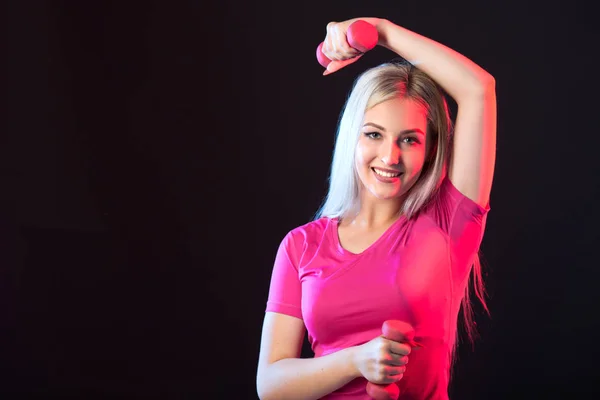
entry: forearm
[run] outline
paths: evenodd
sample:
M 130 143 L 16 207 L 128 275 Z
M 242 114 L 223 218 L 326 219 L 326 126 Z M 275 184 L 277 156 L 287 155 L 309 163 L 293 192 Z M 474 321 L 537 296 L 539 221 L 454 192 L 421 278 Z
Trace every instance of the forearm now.
M 318 399 L 340 388 L 361 375 L 354 366 L 352 361 L 353 353 L 352 348 L 347 348 L 323 357 L 298 359 L 299 358 L 282 359 L 268 366 L 257 378 L 258 393 L 261 400 L 301 400 Z
M 494 79 L 490 74 L 469 59 L 457 52 L 437 42 L 395 24 L 385 19 L 378 19 L 374 21 L 379 34 L 379 40 L 378 44 L 394 52 L 410 62 L 414 63 L 436 81 L 457 103 L 482 94 L 494 86 Z

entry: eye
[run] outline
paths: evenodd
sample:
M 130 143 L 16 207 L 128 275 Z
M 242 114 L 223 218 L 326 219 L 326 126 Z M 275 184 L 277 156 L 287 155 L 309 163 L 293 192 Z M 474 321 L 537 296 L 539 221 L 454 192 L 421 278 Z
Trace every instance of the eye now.
M 406 143 L 410 145 L 412 145 L 420 143 L 418 139 L 416 137 L 408 136 L 406 137 L 404 137 L 401 141 L 402 143 Z
M 366 136 L 372 139 L 377 139 L 381 137 L 381 134 L 377 132 L 366 132 L 365 135 Z

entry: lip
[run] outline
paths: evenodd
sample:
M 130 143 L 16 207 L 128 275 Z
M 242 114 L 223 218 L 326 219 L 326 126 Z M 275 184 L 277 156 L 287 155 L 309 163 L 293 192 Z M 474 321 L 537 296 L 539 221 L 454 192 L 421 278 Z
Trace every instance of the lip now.
M 381 176 L 376 173 L 372 167 L 371 170 L 373 174 L 377 180 L 383 183 L 394 183 L 399 181 L 401 176 L 403 175 L 402 171 L 399 176 L 390 178 Z M 387 172 L 393 173 L 397 173 L 400 171 L 394 171 L 387 169 L 378 168 L 378 169 L 383 170 Z
M 402 172 L 397 170 L 385 168 L 379 167 L 371 167 L 372 169 L 375 168 L 382 171 L 391 173 L 396 174 L 396 173 L 400 173 Z

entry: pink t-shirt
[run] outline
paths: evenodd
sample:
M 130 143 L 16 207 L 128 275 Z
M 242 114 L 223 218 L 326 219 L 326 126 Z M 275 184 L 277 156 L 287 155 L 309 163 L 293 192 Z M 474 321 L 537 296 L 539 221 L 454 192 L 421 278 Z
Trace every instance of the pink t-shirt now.
M 344 249 L 340 244 L 337 232 L 337 219 L 321 218 L 294 229 L 286 235 L 278 249 L 273 269 L 266 310 L 296 317 L 304 321 L 315 357 L 324 356 L 348 347 L 363 344 L 382 334 L 382 325 L 385 320 L 396 319 L 412 324 L 416 332 L 416 340 L 424 344 L 425 348 L 416 349 L 411 353 L 404 377 L 398 384 L 401 392 L 400 399 L 436 400 L 448 398 L 448 390 L 451 349 L 455 339 L 458 312 L 474 257 L 481 242 L 489 206 L 483 208 L 465 196 L 446 178 L 434 200 L 413 219 L 400 218 L 374 243 L 362 253 L 354 254 Z M 366 393 L 367 380 L 361 376 L 323 399 L 371 399 Z

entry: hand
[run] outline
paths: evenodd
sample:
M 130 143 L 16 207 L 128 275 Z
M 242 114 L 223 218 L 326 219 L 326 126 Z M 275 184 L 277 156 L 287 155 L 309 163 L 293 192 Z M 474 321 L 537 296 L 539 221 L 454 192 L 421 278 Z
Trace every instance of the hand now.
M 339 70 L 344 67 L 357 61 L 364 54 L 350 46 L 347 36 L 349 26 L 354 22 L 360 19 L 376 27 L 380 19 L 372 18 L 356 18 L 340 22 L 331 22 L 326 26 L 327 33 L 321 49 L 324 55 L 332 61 L 327 67 L 324 76 Z
M 394 342 L 407 344 L 413 347 L 423 347 L 414 340 L 415 331 L 409 323 L 399 320 L 386 320 L 383 324 L 382 329 L 383 337 Z M 366 389 L 369 396 L 376 400 L 397 400 L 400 394 L 398 386 L 395 384 L 379 384 L 372 382 L 368 382 Z
M 411 346 L 387 339 L 382 336 L 380 336 L 362 345 L 356 347 L 353 359 L 353 363 L 360 374 L 370 382 L 377 384 L 384 385 L 394 383 L 402 379 L 404 373 L 408 362 L 408 356 L 411 352 Z

